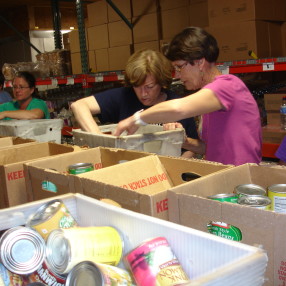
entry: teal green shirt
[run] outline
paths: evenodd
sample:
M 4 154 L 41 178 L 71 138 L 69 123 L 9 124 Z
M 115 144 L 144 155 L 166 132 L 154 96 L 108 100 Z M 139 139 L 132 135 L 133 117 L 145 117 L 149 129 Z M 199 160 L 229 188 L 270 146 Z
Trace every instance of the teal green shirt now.
M 45 101 L 37 98 L 32 98 L 32 99 L 27 108 L 25 109 L 28 110 L 37 109 L 41 109 L 44 113 L 44 119 L 48 119 L 50 118 L 50 114 L 47 106 Z M 20 107 L 18 102 L 16 101 L 11 101 L 1 104 L 0 105 L 0 112 L 5 111 L 13 111 L 20 110 Z M 6 117 L 2 120 L 10 120 L 13 118 Z

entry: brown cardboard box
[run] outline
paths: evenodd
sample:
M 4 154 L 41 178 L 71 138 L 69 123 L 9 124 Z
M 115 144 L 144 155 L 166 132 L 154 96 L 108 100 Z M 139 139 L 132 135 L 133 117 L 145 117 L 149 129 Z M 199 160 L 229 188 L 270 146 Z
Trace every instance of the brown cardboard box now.
M 286 21 L 286 2 L 283 0 L 275 0 L 271 1 L 267 0 L 243 0 L 239 1 L 235 0 L 222 0 L 218 1 L 214 0 L 208 0 L 208 6 L 209 22 L 210 26 L 228 23 L 226 24 L 234 23 L 242 21 L 257 20 L 278 21 Z
M 96 60 L 95 51 L 93 50 L 89 50 L 88 52 L 88 56 L 89 68 L 91 71 L 92 72 L 96 72 L 97 68 L 96 64 Z
M 281 25 L 281 31 L 282 47 L 282 52 L 281 56 L 286 56 L 286 22 L 283 22 Z
M 108 71 L 109 69 L 109 62 L 108 49 L 97 49 L 99 50 L 95 50 L 95 57 L 96 61 L 97 71 Z
M 160 0 L 160 6 L 162 11 L 167 10 L 173 9 L 181 7 L 185 7 L 185 8 L 189 6 L 189 1 L 187 0 L 175 0 L 177 1 L 169 0 Z
M 246 22 L 230 23 L 228 25 L 220 26 L 211 26 L 207 28 L 207 31 L 213 35 L 216 39 L 218 43 L 220 49 L 220 53 L 218 61 L 226 61 L 241 60 L 252 59 L 248 54 L 250 50 L 254 51 L 258 58 L 277 57 L 281 55 L 276 53 L 278 48 L 271 48 L 276 45 L 279 49 L 279 42 L 272 41 L 274 36 L 270 36 L 270 31 L 281 28 L 274 23 L 262 21 L 244 21 Z M 282 50 L 282 44 L 281 46 L 281 52 Z
M 74 74 L 80 74 L 82 73 L 81 56 L 80 52 L 76 52 L 78 53 L 71 53 L 72 72 Z
M 202 0 L 198 1 L 194 1 L 194 4 L 191 0 L 190 2 L 189 11 L 189 25 L 192 26 L 196 26 L 204 28 L 209 26 L 208 13 L 208 1 L 206 0 Z
M 187 7 L 182 7 L 178 8 L 164 11 L 162 11 L 162 35 L 163 39 L 170 38 L 174 37 L 175 35 L 185 28 L 189 26 L 189 8 Z
M 218 221 L 227 223 L 239 228 L 242 233 L 242 238 L 241 242 L 251 245 L 261 245 L 267 253 L 269 260 L 266 272 L 266 280 L 264 285 L 283 285 L 286 278 L 284 267 L 286 259 L 286 248 L 284 242 L 284 237 L 286 221 L 286 215 L 250 207 L 229 203 L 225 203 L 208 199 L 207 196 L 222 193 L 232 193 L 235 187 L 240 184 L 246 184 L 250 183 L 257 184 L 265 188 L 274 184 L 285 183 L 286 173 L 286 168 L 260 166 L 253 164 L 246 164 L 214 174 L 174 188 L 168 191 L 167 195 L 169 202 L 169 219 L 173 222 L 203 231 L 208 232 L 207 225 L 210 221 Z
M 97 0 L 96 2 L 87 5 L 87 11 L 88 23 L 89 27 L 93 26 L 100 25 L 108 23 L 107 10 L 107 2 L 104 0 Z
M 264 94 L 264 101 L 265 109 L 267 110 L 276 111 L 280 111 L 280 105 L 281 107 L 283 97 L 286 96 L 286 94 L 284 93 L 270 93 L 268 94 Z
M 78 30 L 73 30 L 75 31 L 72 31 L 68 33 L 69 37 L 69 42 L 71 54 L 72 53 L 80 52 L 79 33 Z
M 123 21 L 115 21 L 117 22 L 108 23 L 109 44 L 110 47 L 122 46 L 132 44 L 132 31 L 128 25 Z
M 19 137 L 14 137 L 8 136 L 6 137 L 0 137 L 0 149 L 14 148 L 16 146 L 25 146 L 23 145 L 24 143 L 26 147 L 26 144 L 35 144 L 40 143 L 32 139 L 27 139 Z
M 156 13 L 151 13 L 149 14 L 135 17 L 134 16 L 132 20 L 133 26 L 134 24 L 133 31 L 134 43 L 140 43 L 148 41 L 153 41 L 158 40 L 160 39 L 158 21 L 158 17 Z M 178 20 L 177 18 L 176 21 Z
M 25 186 L 25 176 L 23 164 L 26 162 L 34 160 L 39 158 L 57 155 L 62 153 L 73 152 L 74 148 L 70 146 L 65 146 L 60 144 L 52 143 L 39 143 L 37 144 L 23 145 L 15 146 L 14 148 L 10 148 L 8 153 L 6 149 L 0 150 L 0 177 L 1 181 L 0 190 L 0 207 L 3 208 L 10 206 L 18 205 L 27 202 L 27 198 Z
M 144 0 L 146 1 L 138 0 L 132 0 L 133 17 L 134 16 L 139 16 L 149 14 L 149 13 L 153 13 L 157 11 L 156 5 L 156 1 L 152 0 Z
M 280 112 L 278 111 L 266 111 L 267 115 L 267 125 L 271 125 L 280 126 L 281 119 L 280 118 Z
M 98 49 L 107 48 L 109 47 L 109 43 L 108 30 L 107 24 L 102 24 L 104 25 L 99 25 L 90 27 L 87 29 L 88 39 L 88 44 L 89 50 L 94 50 Z
M 152 50 L 159 51 L 159 41 L 147 41 L 149 42 L 145 42 L 134 44 L 134 50 L 135 52 L 139 50 L 146 49 L 150 49 Z
M 286 131 L 281 129 L 280 124 L 276 124 L 278 125 L 267 125 L 263 127 L 262 128 L 262 136 L 263 142 L 275 143 L 280 144 L 286 134 Z
M 127 19 L 130 19 L 131 17 L 131 0 L 112 0 L 113 3 Z M 108 20 L 109 22 L 113 22 L 118 21 L 123 19 L 114 11 L 114 10 L 109 4 L 108 7 Z
M 121 149 L 97 147 L 66 154 L 58 155 L 55 159 L 54 157 L 44 158 L 40 160 L 25 163 L 24 168 L 26 176 L 26 188 L 28 200 L 31 201 L 47 198 L 71 192 L 73 193 L 78 192 L 78 193 L 82 192 L 81 188 L 77 188 L 74 183 L 69 177 L 74 175 L 68 174 L 68 166 L 80 163 L 92 163 L 95 170 L 118 164 L 122 161 L 131 160 L 151 155 L 149 153 L 130 151 L 128 151 Z
M 109 70 L 113 71 L 114 70 L 124 70 L 128 59 L 130 56 L 132 52 L 132 47 L 131 45 L 127 45 L 125 46 L 121 46 L 108 48 L 109 68 Z

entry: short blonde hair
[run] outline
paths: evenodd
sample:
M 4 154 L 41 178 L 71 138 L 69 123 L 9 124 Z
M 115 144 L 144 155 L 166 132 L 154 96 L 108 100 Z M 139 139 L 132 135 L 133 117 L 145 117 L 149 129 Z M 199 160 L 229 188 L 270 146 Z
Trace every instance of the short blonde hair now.
M 156 83 L 161 85 L 162 87 L 167 88 L 169 87 L 172 81 L 172 66 L 170 61 L 161 53 L 157 51 L 147 49 L 145 50 L 140 50 L 131 55 L 127 62 L 125 70 L 125 81 L 127 85 L 132 86 L 139 86 L 143 84 L 146 79 L 147 75 L 151 75 L 155 77 Z

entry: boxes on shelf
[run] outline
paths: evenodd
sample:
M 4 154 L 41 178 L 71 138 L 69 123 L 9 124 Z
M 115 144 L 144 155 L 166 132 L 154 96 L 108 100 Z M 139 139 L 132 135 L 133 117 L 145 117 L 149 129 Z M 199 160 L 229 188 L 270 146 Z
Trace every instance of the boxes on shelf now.
M 262 136 L 263 142 L 273 143 L 280 144 L 286 134 L 286 130 L 282 130 L 280 124 L 281 123 L 274 125 L 267 125 L 263 127 L 262 128 Z
M 281 214 L 271 211 L 241 205 L 233 203 L 226 203 L 208 199 L 207 196 L 225 193 L 233 193 L 235 187 L 241 184 L 256 184 L 265 188 L 275 184 L 286 183 L 286 168 L 280 167 L 259 166 L 254 164 L 245 164 L 207 176 L 189 183 L 188 185 L 182 185 L 169 190 L 167 194 L 169 202 L 169 217 L 170 221 L 186 226 L 207 232 L 207 226 L 210 221 L 217 221 L 226 223 L 239 228 L 242 234 L 242 238 L 241 242 L 251 245 L 260 245 L 266 250 L 269 260 L 266 272 L 266 280 L 264 285 L 283 285 L 286 278 L 286 274 L 284 270 L 286 259 L 286 247 L 284 241 L 284 235 L 286 231 L 286 213 Z
M 36 119 L 32 120 L 18 120 L 0 121 L 0 136 L 13 136 L 30 139 L 33 139 L 40 142 L 52 142 L 60 144 L 61 142 L 61 133 L 63 125 L 63 119 Z
M 100 126 L 100 130 L 106 134 L 97 134 L 83 131 L 79 129 L 73 130 L 73 136 L 75 145 L 81 146 L 86 145 L 90 147 L 95 147 L 99 146 L 121 148 L 131 150 L 138 150 L 162 155 L 177 156 L 181 156 L 181 147 L 184 140 L 184 129 L 179 129 L 168 131 L 163 131 L 163 126 L 157 125 L 149 125 L 140 127 L 134 135 L 127 135 L 124 133 L 120 136 L 115 136 L 111 135 L 117 125 L 115 124 L 111 124 Z
M 76 220 L 80 226 L 112 226 L 117 228 L 121 232 L 124 242 L 123 256 L 141 244 L 148 239 L 158 237 L 165 237 L 190 281 L 189 285 L 230 285 L 235 286 L 246 285 L 259 286 L 263 285 L 264 279 L 264 274 L 267 263 L 267 254 L 260 248 L 230 241 L 172 223 L 153 218 L 140 214 L 119 208 L 79 194 L 66 194 L 68 195 L 54 197 L 63 201 L 63 202 L 71 214 Z M 3 230 L 26 223 L 30 215 L 36 212 L 39 207 L 51 201 L 47 199 L 0 211 L 0 229 Z M 122 260 L 117 267 L 126 269 Z
M 68 192 L 75 193 L 81 193 L 99 199 L 104 198 L 108 198 L 117 202 L 125 208 L 168 220 L 168 202 L 166 196 L 166 191 L 169 187 L 181 184 L 199 176 L 203 176 L 229 168 L 234 166 L 198 160 L 179 159 L 175 157 L 159 156 L 160 159 L 155 155 L 143 152 L 122 149 L 98 147 L 85 150 L 79 152 L 60 155 L 55 158 L 44 158 L 40 160 L 25 163 L 24 168 L 26 176 L 26 188 L 28 193 L 29 201 L 51 197 L 64 194 Z M 69 165 L 79 163 L 93 163 L 95 170 L 84 174 L 90 174 L 87 178 L 83 178 L 82 175 L 72 175 L 67 173 L 67 169 Z M 100 175 L 101 181 L 98 180 Z
M 16 146 L 13 148 L 9 148 L 9 152 L 5 149 L 0 150 L 0 178 L 1 182 L 0 187 L 0 208 L 5 208 L 5 207 L 18 205 L 27 202 L 27 197 L 25 185 L 25 175 L 24 170 L 23 163 L 41 158 L 60 154 L 74 151 L 74 147 L 53 143 L 41 142 L 36 144 L 23 144 Z

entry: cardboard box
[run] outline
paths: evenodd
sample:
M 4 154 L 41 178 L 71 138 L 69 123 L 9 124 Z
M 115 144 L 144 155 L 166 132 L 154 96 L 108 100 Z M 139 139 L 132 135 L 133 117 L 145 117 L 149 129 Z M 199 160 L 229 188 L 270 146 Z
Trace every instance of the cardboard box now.
M 156 2 L 157 1 L 151 0 L 144 0 L 146 1 L 138 0 L 132 0 L 132 4 L 133 16 L 140 16 L 156 12 L 157 11 Z
M 127 19 L 130 19 L 131 17 L 131 0 L 113 0 L 112 2 Z M 113 22 L 118 21 L 123 19 L 119 16 L 117 12 L 115 12 L 113 8 L 109 5 L 108 6 L 108 20 L 109 22 Z
M 24 143 L 26 147 L 26 144 L 33 144 L 38 143 L 38 142 L 32 139 L 26 139 L 19 137 L 12 137 L 6 136 L 8 137 L 4 137 L 0 138 L 0 149 L 3 149 L 12 148 L 19 145 L 23 146 Z
M 286 22 L 283 22 L 281 25 L 281 31 L 282 47 L 282 52 L 281 56 L 286 56 Z
M 6 149 L 0 150 L 0 178 L 1 182 L 0 187 L 0 207 L 3 208 L 10 206 L 18 205 L 27 202 L 27 198 L 25 184 L 25 176 L 23 164 L 26 162 L 45 157 L 52 156 L 60 154 L 74 151 L 74 147 L 53 143 L 40 143 L 36 144 L 31 144 L 27 146 L 22 146 L 20 145 L 10 149 L 8 153 Z
M 188 276 L 191 280 L 189 285 L 226 285 L 238 286 L 243 285 L 262 286 L 264 274 L 267 262 L 267 256 L 264 251 L 256 247 L 227 241 L 223 239 L 188 228 L 125 210 L 87 197 L 79 194 L 73 195 L 58 196 L 57 198 L 63 201 L 70 213 L 77 221 L 80 226 L 112 226 L 117 228 L 121 232 L 124 242 L 124 256 L 129 252 L 150 238 L 162 236 L 166 238 L 172 250 Z M 26 223 L 30 215 L 36 212 L 38 208 L 51 201 L 47 199 L 0 211 L 0 220 L 1 230 L 3 230 Z M 118 266 L 126 269 L 122 260 Z M 191 268 L 190 261 L 192 262 Z
M 82 74 L 81 56 L 80 52 L 76 52 L 78 53 L 71 53 L 72 72 L 74 74 Z
M 260 21 L 244 21 L 246 22 L 231 23 L 221 26 L 211 26 L 205 29 L 216 38 L 220 51 L 218 61 L 228 61 L 252 59 L 252 57 L 247 53 L 251 50 L 254 51 L 258 58 L 277 57 L 281 56 L 282 49 L 281 38 L 274 40 L 274 36 L 269 34 L 271 30 L 280 29 L 280 26 L 270 22 Z M 281 52 L 277 55 L 277 48 L 272 48 L 276 45 L 279 49 L 279 45 Z
M 134 44 L 148 41 L 152 41 L 159 40 L 161 36 L 160 35 L 160 30 L 158 24 L 158 15 L 155 13 L 150 13 L 150 14 L 134 17 L 132 18 L 132 22 L 134 26 L 133 29 L 133 38 Z
M 267 115 L 267 125 L 271 125 L 280 126 L 281 119 L 280 114 L 280 112 L 278 111 L 266 111 Z
M 231 168 L 232 166 L 197 160 L 191 160 L 181 159 L 173 157 L 152 155 L 113 166 L 99 170 L 81 174 L 73 178 L 76 188 L 84 194 L 97 199 L 107 197 L 117 202 L 123 207 L 127 209 L 163 219 L 168 221 L 168 201 L 166 191 L 174 186 L 182 184 L 188 184 L 189 180 L 208 175 L 214 172 L 218 172 L 226 168 Z
M 283 0 L 275 0 L 271 1 L 265 0 L 244 0 L 240 1 L 234 0 L 222 0 L 218 1 L 214 0 L 208 0 L 209 20 L 210 27 L 214 25 L 235 23 L 243 21 L 263 20 L 270 21 L 286 21 L 286 2 Z
M 283 285 L 286 277 L 284 269 L 286 258 L 286 248 L 283 242 L 284 238 L 286 218 L 286 214 L 279 214 L 274 212 L 231 203 L 225 203 L 208 199 L 207 196 L 222 193 L 232 193 L 235 187 L 240 184 L 246 184 L 251 183 L 259 185 L 266 188 L 274 184 L 286 183 L 286 168 L 276 167 L 260 166 L 253 164 L 247 164 L 229 169 L 191 182 L 187 185 L 182 185 L 169 190 L 167 194 L 169 202 L 169 217 L 170 221 L 186 226 L 207 232 L 207 224 L 211 221 L 221 221 L 239 228 L 242 233 L 242 238 L 241 242 L 251 245 L 261 245 L 268 255 L 269 260 L 266 272 L 266 280 L 264 285 Z
M 189 5 L 189 1 L 187 0 L 179 0 L 175 1 L 171 0 L 160 0 L 160 6 L 162 11 L 167 10 L 169 10 L 181 7 L 185 7 L 185 10 Z
M 88 57 L 89 67 L 90 71 L 94 73 L 94 71 L 95 73 L 97 69 L 96 62 L 96 57 L 95 52 L 94 50 L 90 50 L 89 52 L 88 50 Z
M 164 11 L 162 11 L 162 38 L 164 39 L 168 38 L 172 38 L 177 34 L 183 30 L 185 28 L 189 26 L 189 8 L 187 7 L 182 7 L 178 8 Z
M 280 105 L 281 107 L 283 97 L 286 96 L 286 94 L 284 93 L 267 93 L 265 94 L 264 95 L 264 101 L 265 109 L 267 110 L 276 111 L 280 111 Z
M 162 155 L 177 156 L 181 156 L 182 143 L 184 142 L 184 130 L 179 128 L 175 130 L 165 131 L 163 130 L 163 126 L 157 125 L 152 125 L 142 126 L 132 135 L 126 135 L 126 132 L 119 136 L 115 136 L 111 135 L 118 124 L 111 124 L 100 126 L 100 130 L 105 134 L 99 134 L 83 131 L 80 129 L 73 130 L 73 135 L 74 143 L 79 146 L 83 146 L 96 147 L 100 146 L 126 149 L 131 150 L 136 150 L 159 154 Z
M 68 166 L 80 163 L 92 163 L 95 170 L 118 164 L 122 161 L 128 161 L 140 158 L 145 156 L 149 156 L 151 154 L 140 152 L 128 151 L 121 149 L 99 147 L 80 151 L 82 152 L 75 152 L 59 155 L 56 157 L 50 157 L 30 162 L 24 163 L 24 169 L 26 176 L 26 189 L 28 201 L 32 201 L 46 198 L 50 198 L 58 195 L 62 195 L 70 192 L 73 193 L 77 192 L 78 193 L 82 192 L 81 188 L 77 188 L 72 178 L 68 178 L 75 176 L 68 173 Z
M 159 46 L 159 41 L 150 41 L 146 42 L 134 44 L 134 52 L 144 49 L 149 49 L 157 51 L 160 51 Z
M 97 49 L 99 50 L 95 50 L 95 55 L 97 70 L 98 72 L 103 71 L 108 71 L 109 69 L 109 60 L 108 49 Z
M 61 133 L 63 125 L 63 119 L 34 119 L 32 120 L 18 120 L 0 121 L 0 136 L 17 136 L 23 138 L 32 139 L 36 140 L 40 142 L 52 142 L 60 144 L 61 142 Z
M 128 45 L 132 44 L 132 31 L 128 25 L 123 21 L 121 20 L 122 21 L 111 22 L 113 23 L 108 23 L 109 42 L 109 46 L 112 47 Z
M 206 0 L 201 0 L 199 1 L 190 1 L 189 10 L 189 25 L 192 26 L 196 26 L 204 28 L 209 26 L 208 9 L 208 1 Z
M 129 57 L 131 56 L 132 52 L 132 47 L 131 45 L 128 45 L 124 46 L 120 46 L 116 47 L 108 48 L 109 70 L 113 71 L 120 70 L 125 70 L 126 64 Z
M 104 0 L 97 0 L 96 2 L 87 5 L 87 11 L 88 23 L 89 27 L 93 26 L 100 25 L 108 23 L 107 8 L 107 2 Z
M 69 41 L 70 49 L 71 53 L 75 53 L 80 52 L 79 34 L 78 30 L 73 30 L 75 31 L 72 31 L 68 33 L 69 37 Z
M 107 48 L 109 47 L 109 43 L 108 30 L 107 24 L 103 24 L 101 25 L 93 26 L 88 28 L 87 30 L 88 38 L 88 44 L 89 50 L 93 50 Z
M 267 125 L 262 127 L 262 136 L 263 142 L 275 143 L 280 144 L 286 134 L 286 130 L 282 130 L 279 123 L 276 125 Z

